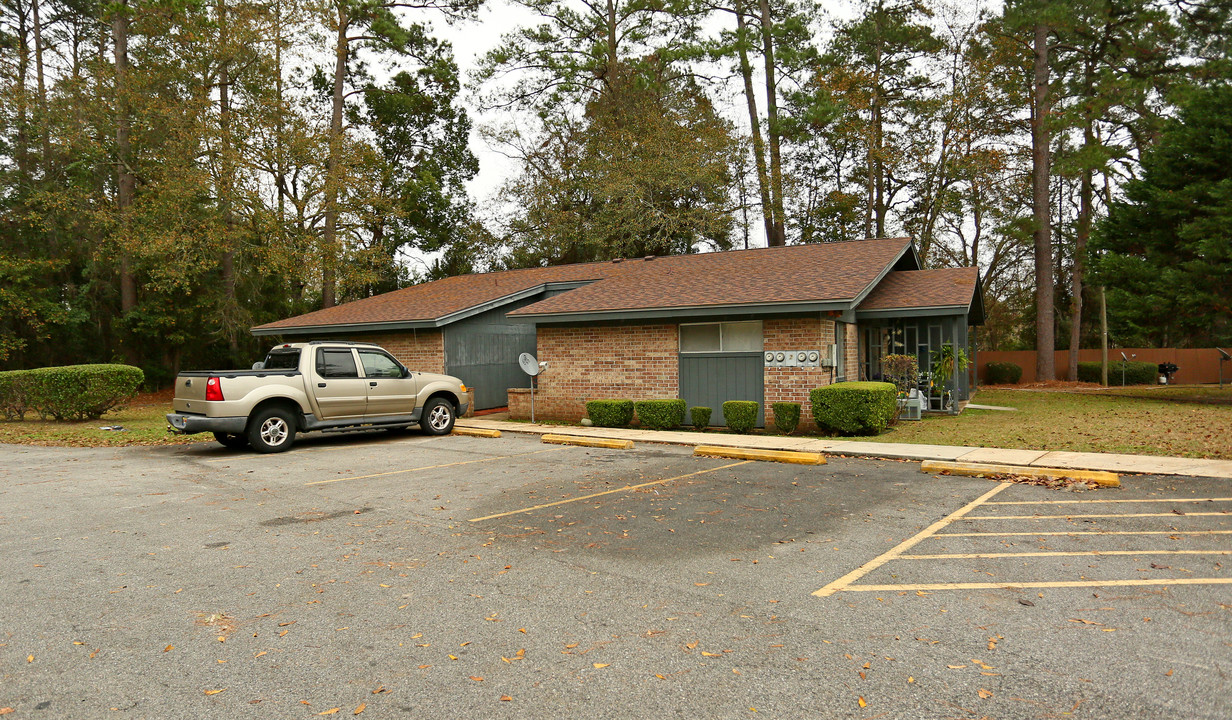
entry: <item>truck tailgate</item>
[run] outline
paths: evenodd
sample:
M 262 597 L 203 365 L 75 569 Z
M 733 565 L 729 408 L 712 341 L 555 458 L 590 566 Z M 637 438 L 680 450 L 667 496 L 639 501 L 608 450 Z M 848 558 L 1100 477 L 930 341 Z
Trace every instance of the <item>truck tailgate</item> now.
M 189 376 L 182 375 L 178 376 L 175 382 L 175 391 L 173 407 L 176 412 L 202 412 L 205 405 L 207 375 L 203 373 Z M 189 407 L 188 403 L 192 403 L 194 407 Z

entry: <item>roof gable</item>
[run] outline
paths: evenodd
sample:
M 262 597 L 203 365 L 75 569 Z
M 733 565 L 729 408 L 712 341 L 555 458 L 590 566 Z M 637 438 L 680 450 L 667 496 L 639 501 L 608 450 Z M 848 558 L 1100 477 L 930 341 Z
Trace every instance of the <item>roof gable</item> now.
M 928 270 L 894 271 L 888 274 L 856 308 L 857 314 L 880 313 L 898 310 L 915 310 L 949 308 L 960 308 L 965 312 L 973 312 L 982 316 L 982 300 L 978 267 L 965 267 Z

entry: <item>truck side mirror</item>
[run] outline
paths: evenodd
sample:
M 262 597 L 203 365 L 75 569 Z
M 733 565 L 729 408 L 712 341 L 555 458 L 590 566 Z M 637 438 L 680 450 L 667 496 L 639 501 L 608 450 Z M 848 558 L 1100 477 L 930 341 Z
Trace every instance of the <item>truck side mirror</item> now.
M 262 370 L 265 366 L 263 361 L 258 361 L 253 363 L 252 368 L 254 370 Z

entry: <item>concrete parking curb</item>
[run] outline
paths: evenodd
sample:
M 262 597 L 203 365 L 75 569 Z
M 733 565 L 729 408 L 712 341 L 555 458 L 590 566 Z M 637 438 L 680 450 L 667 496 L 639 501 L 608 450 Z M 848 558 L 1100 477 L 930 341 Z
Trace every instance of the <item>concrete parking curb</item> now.
M 450 434 L 465 436 L 492 438 L 500 438 L 502 435 L 501 431 L 492 429 L 477 428 L 461 427 L 455 426 Z
M 546 443 L 571 445 L 612 449 L 633 449 L 634 443 L 630 440 L 626 440 L 599 438 L 553 434 L 546 434 L 541 437 L 541 442 Z
M 786 463 L 816 465 L 827 464 L 821 453 L 769 450 L 711 446 L 703 445 L 694 447 L 694 456 L 700 456 L 778 462 Z
M 1039 478 L 1070 478 L 1076 480 L 1095 483 L 1105 487 L 1120 487 L 1119 475 L 1110 472 L 1008 465 L 935 461 L 922 461 L 921 472 L 978 477 L 985 477 L 993 475 L 1014 475 Z

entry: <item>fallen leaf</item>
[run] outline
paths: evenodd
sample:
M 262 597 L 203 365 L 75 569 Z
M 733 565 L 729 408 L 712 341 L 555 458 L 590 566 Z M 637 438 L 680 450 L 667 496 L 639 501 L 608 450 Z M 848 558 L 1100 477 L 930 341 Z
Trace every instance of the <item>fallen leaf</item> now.
M 258 658 L 268 653 L 266 652 L 268 651 L 261 651 L 254 655 L 254 658 Z
M 690 643 L 687 643 L 685 647 L 691 650 L 696 648 L 698 644 L 698 641 L 694 641 Z
M 663 680 L 667 679 L 661 674 L 657 674 L 654 676 L 660 679 Z
M 1072 618 L 1070 619 L 1066 619 L 1070 622 L 1079 623 L 1089 625 L 1101 626 L 1103 624 L 1098 622 L 1077 618 Z
M 978 693 L 981 698 L 985 699 L 989 698 L 993 696 L 993 692 L 984 688 L 980 688 Z
M 286 635 L 289 631 L 288 630 L 284 630 L 278 633 L 279 637 L 282 637 Z
M 948 665 L 946 666 L 950 669 L 961 669 L 967 667 L 966 665 Z
M 217 636 L 217 641 L 221 643 L 225 643 L 227 637 L 223 636 Z
M 866 662 L 862 667 L 864 668 L 862 669 L 870 669 L 871 665 L 871 660 L 870 662 Z
M 366 703 L 362 703 L 353 711 L 353 715 L 358 715 L 362 713 L 366 708 Z
M 507 695 L 502 695 L 500 699 L 503 702 L 507 702 L 512 701 L 512 697 Z
M 458 658 L 452 654 L 448 655 L 448 656 L 450 660 L 455 660 L 455 662 Z
M 377 685 L 379 686 L 370 693 L 373 694 L 379 694 L 385 692 L 387 692 L 386 688 L 382 685 Z
M 469 676 L 469 679 L 476 682 L 481 682 L 485 679 L 484 678 L 480 676 Z
M 907 680 L 908 683 L 911 684 L 915 682 L 914 679 L 914 677 L 910 676 L 909 676 Z
M 10 714 L 16 711 L 12 707 L 8 707 L 0 708 L 0 715 Z
M 336 707 L 321 712 L 317 714 L 318 716 L 329 715 L 335 714 L 339 712 L 341 708 L 340 707 Z
M 73 641 L 73 644 L 76 645 L 83 645 L 86 643 L 79 641 Z
M 710 657 L 719 657 L 722 655 L 721 654 L 706 652 L 708 651 L 704 651 L 701 653 L 703 656 Z
M 174 649 L 174 646 L 169 644 L 165 647 L 163 653 L 168 652 L 173 649 Z
M 708 581 L 707 583 L 695 583 L 694 582 L 695 586 L 701 587 L 709 585 Z
M 1172 676 L 1174 671 L 1173 669 L 1169 669 L 1165 674 L 1165 676 L 1170 677 Z
M 425 664 L 418 666 L 418 669 L 427 669 L 431 667 L 431 664 Z
M 607 667 L 611 664 L 603 663 L 593 663 L 593 667 L 597 669 Z
M 220 688 L 222 689 L 206 690 L 204 692 L 205 695 L 210 696 L 220 693 L 226 690 L 226 688 Z
M 31 653 L 27 658 L 27 663 L 31 663 L 34 661 L 34 657 Z
M 863 708 L 867 706 L 867 704 L 865 700 L 861 695 L 859 698 L 858 696 L 858 703 L 859 707 Z
M 565 645 L 566 650 L 567 649 L 572 649 L 578 647 L 578 643 L 574 643 Z
M 527 633 L 527 632 L 526 628 L 519 628 L 518 631 L 522 633 Z
M 1030 607 L 1034 607 L 1036 605 L 1032 601 L 1023 599 L 1018 599 L 1018 603 L 1022 605 Z

